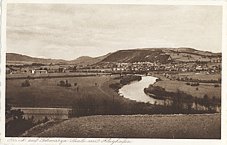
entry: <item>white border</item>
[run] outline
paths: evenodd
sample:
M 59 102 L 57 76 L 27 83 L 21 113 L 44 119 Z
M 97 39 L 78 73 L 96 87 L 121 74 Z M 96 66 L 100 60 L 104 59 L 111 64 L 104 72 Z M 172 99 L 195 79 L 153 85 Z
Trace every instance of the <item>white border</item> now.
M 227 80 L 226 78 L 227 74 L 227 70 L 226 66 L 227 62 L 227 41 L 226 43 L 227 37 L 227 0 L 190 0 L 192 1 L 186 0 L 11 0 L 5 1 L 7 0 L 2 0 L 2 6 L 1 37 L 1 47 L 2 45 L 1 52 L 1 89 L 1 113 L 0 117 L 1 121 L 1 129 L 0 127 L 1 135 L 0 144 L 11 144 L 9 145 L 18 144 L 24 144 L 22 145 L 31 144 L 37 145 L 44 144 L 73 144 L 73 142 L 70 142 L 71 138 L 49 138 L 52 139 L 58 139 L 60 140 L 58 143 L 37 142 L 35 143 L 24 142 L 27 138 L 13 138 L 5 137 L 5 94 L 5 80 L 6 46 L 6 9 L 7 3 L 56 3 L 61 4 L 65 3 L 70 4 L 137 4 L 168 5 L 218 5 L 223 6 L 223 11 L 222 44 L 222 101 L 222 112 L 221 116 L 222 120 L 221 124 L 222 128 L 221 133 L 222 133 L 221 140 L 197 139 L 167 139 L 127 139 L 132 142 L 129 144 L 155 144 L 153 145 L 160 144 L 166 144 L 181 145 L 179 144 L 189 145 L 193 144 L 195 145 L 200 144 L 213 145 L 213 144 L 217 145 L 221 145 L 227 144 L 227 132 L 226 134 L 227 129 L 226 124 L 227 126 L 227 94 L 225 89 L 223 88 L 227 86 Z M 67 140 L 67 142 L 60 143 L 60 141 Z M 90 143 L 86 142 L 85 144 L 95 144 L 95 143 Z M 14 139 L 18 140 L 16 142 L 12 141 Z M 101 144 L 111 144 L 106 142 Z M 28 138 L 31 139 L 37 139 L 35 138 Z M 81 144 L 80 142 L 76 144 Z M 101 143 L 96 143 L 97 144 Z

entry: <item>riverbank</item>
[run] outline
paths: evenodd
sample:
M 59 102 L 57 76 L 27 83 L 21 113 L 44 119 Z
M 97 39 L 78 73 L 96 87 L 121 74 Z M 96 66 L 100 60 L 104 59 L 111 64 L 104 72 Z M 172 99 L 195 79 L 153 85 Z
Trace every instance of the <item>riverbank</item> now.
M 199 98 L 203 98 L 205 94 L 206 95 L 210 98 L 214 97 L 218 99 L 222 98 L 221 97 L 221 83 L 220 86 L 215 86 L 215 83 L 199 83 L 199 84 L 194 86 L 187 83 L 189 81 L 179 81 L 172 78 L 176 78 L 177 75 L 179 78 L 182 78 L 182 76 L 190 78 L 197 79 L 200 77 L 203 81 L 207 81 L 208 82 L 212 80 L 218 80 L 218 79 L 220 75 L 206 74 L 192 72 L 189 74 L 190 73 L 173 74 L 173 76 L 170 74 L 165 73 L 159 74 L 155 73 L 151 75 L 158 78 L 162 81 L 158 81 L 154 84 L 152 85 L 157 86 L 164 88 L 167 91 L 172 92 L 176 92 L 177 90 L 182 91 L 193 96 L 195 96 Z
M 190 85 L 190 83 L 183 81 L 172 80 L 170 74 L 164 73 L 160 74 L 152 74 L 160 79 L 156 82 L 155 83 L 150 85 L 149 87 L 144 89 L 144 92 L 154 98 L 168 101 L 167 105 L 171 105 L 178 104 L 184 108 L 191 110 L 191 109 L 212 112 L 220 112 L 221 102 L 220 97 L 221 99 L 221 87 L 217 87 L 213 84 L 207 83 L 198 83 L 195 85 Z M 179 109 L 179 105 L 177 105 L 178 107 Z M 176 74 L 173 75 L 176 76 Z

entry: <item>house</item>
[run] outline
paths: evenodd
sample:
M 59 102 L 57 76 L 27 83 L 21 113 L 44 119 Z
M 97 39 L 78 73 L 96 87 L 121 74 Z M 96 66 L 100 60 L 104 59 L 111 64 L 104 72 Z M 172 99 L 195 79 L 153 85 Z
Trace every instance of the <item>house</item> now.
M 31 70 L 31 73 L 34 74 L 47 74 L 48 73 L 47 70 Z
M 12 66 L 8 67 L 7 65 L 6 70 L 6 74 L 11 74 L 18 73 L 22 72 L 20 70 L 20 68 L 16 67 L 10 67 Z
M 202 66 L 197 66 L 196 69 L 196 71 L 202 71 L 203 70 Z

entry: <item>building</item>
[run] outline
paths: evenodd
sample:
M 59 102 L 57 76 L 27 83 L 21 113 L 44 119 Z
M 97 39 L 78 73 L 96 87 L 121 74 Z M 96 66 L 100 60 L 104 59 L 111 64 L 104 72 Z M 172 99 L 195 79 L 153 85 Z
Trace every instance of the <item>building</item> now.
M 34 74 L 47 74 L 48 73 L 47 70 L 31 70 L 31 73 Z

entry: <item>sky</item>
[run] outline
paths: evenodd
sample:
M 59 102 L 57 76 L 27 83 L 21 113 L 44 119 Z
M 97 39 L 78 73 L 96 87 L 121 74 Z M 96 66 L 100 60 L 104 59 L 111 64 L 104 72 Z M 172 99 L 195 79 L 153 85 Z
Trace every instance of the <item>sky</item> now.
M 205 6 L 161 5 L 90 5 L 68 4 L 7 4 L 7 30 L 6 34 L 7 52 L 16 53 L 37 57 L 60 59 L 70 60 L 75 59 L 81 56 L 88 56 L 95 57 L 119 50 L 125 49 L 144 48 L 157 48 L 166 47 L 170 48 L 179 47 L 188 47 L 206 51 L 221 52 L 222 18 L 222 10 L 221 6 Z

